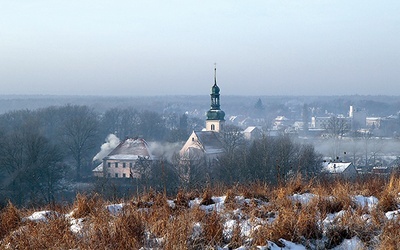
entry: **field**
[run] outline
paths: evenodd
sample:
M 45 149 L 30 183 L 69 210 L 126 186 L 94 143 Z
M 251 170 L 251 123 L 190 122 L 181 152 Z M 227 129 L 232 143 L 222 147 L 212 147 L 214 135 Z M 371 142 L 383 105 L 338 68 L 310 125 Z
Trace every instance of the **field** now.
M 300 175 L 275 188 L 262 183 L 254 183 L 249 185 L 221 186 L 209 187 L 202 190 L 178 191 L 177 196 L 171 197 L 150 191 L 129 200 L 110 201 L 104 200 L 97 194 L 78 194 L 73 204 L 65 205 L 55 204 L 39 208 L 17 208 L 11 203 L 0 211 L 0 249 L 327 249 L 400 249 L 400 196 L 400 178 L 395 175 L 386 178 L 371 176 L 352 181 L 319 179 L 304 181 Z

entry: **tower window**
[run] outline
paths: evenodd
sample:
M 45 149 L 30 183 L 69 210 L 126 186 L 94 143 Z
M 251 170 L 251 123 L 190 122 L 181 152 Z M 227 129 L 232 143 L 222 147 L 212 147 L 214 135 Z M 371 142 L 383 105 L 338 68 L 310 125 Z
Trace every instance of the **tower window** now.
M 211 130 L 215 130 L 215 125 L 213 123 L 211 126 Z
M 192 141 L 195 141 L 194 137 L 192 137 Z

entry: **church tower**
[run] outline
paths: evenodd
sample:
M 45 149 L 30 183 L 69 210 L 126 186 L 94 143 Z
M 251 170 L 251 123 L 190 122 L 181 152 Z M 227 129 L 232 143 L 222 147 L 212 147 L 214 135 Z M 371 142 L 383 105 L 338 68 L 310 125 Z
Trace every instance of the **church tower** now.
M 206 131 L 212 131 L 219 132 L 223 130 L 225 112 L 220 109 L 220 89 L 217 85 L 216 76 L 216 65 L 214 65 L 214 84 L 211 89 L 211 107 L 207 114 L 206 127 Z

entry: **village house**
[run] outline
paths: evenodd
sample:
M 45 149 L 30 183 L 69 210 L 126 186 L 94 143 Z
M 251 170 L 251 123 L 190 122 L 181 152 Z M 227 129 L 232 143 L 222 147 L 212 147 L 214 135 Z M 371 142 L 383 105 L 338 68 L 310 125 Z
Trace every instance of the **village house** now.
M 140 178 L 141 174 L 142 168 L 150 164 L 145 164 L 154 160 L 154 156 L 150 152 L 147 142 L 143 139 L 139 138 L 128 138 L 123 141 L 113 150 L 104 158 L 102 159 L 102 163 L 93 170 L 93 174 L 98 177 L 117 178 Z
M 348 178 L 348 179 L 355 178 L 358 174 L 356 167 L 350 162 L 327 162 L 323 164 L 322 173 L 326 174 L 330 176 Z
M 262 132 L 258 127 L 254 126 L 249 126 L 242 132 L 244 137 L 244 139 L 251 141 L 253 140 L 262 138 L 263 133 Z

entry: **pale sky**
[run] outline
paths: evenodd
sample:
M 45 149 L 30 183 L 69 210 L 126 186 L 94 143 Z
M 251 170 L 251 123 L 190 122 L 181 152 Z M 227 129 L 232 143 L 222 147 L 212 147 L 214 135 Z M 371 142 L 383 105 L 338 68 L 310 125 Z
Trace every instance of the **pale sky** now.
M 111 0 L 0 0 L 0 94 L 91 95 L 199 95 L 208 94 L 213 83 L 213 66 L 217 62 L 217 76 L 221 94 L 236 95 L 400 95 L 400 0 L 291 0 L 258 0 L 251 1 L 219 0 L 184 0 L 178 1 L 156 0 Z

